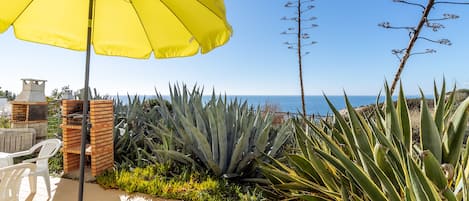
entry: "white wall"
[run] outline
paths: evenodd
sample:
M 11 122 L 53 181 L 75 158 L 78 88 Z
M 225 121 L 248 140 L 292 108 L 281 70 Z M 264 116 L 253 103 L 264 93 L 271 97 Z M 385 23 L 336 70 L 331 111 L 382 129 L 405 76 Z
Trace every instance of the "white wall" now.
M 9 116 L 11 113 L 11 106 L 8 102 L 7 98 L 0 98 L 0 116 Z

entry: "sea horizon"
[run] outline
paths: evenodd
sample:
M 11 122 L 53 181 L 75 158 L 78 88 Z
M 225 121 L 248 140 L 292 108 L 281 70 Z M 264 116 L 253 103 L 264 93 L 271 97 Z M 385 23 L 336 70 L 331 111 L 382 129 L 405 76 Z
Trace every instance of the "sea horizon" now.
M 262 108 L 269 107 L 276 112 L 282 112 L 294 114 L 301 113 L 301 96 L 289 95 L 226 95 L 227 98 L 230 101 L 236 98 L 241 102 L 247 101 L 249 105 L 255 108 L 259 106 Z M 324 116 L 333 114 L 323 95 L 321 95 L 309 95 L 305 97 L 306 115 L 317 115 Z M 357 107 L 375 104 L 378 96 L 362 95 L 347 95 L 350 102 L 353 107 Z M 338 111 L 345 108 L 345 100 L 343 95 L 332 95 L 327 97 Z M 113 98 L 118 97 L 125 105 L 128 101 L 127 95 L 120 95 L 118 96 L 110 96 Z M 141 99 L 151 99 L 157 97 L 154 95 L 137 95 Z M 202 100 L 206 101 L 212 96 L 210 95 L 204 95 Z M 384 101 L 384 96 L 380 96 L 379 104 Z M 169 100 L 169 95 L 162 95 L 164 98 Z M 420 96 L 407 96 L 407 98 L 416 98 Z M 129 95 L 131 99 L 136 95 Z M 392 98 L 397 100 L 397 95 Z M 225 95 L 221 95 L 223 98 Z

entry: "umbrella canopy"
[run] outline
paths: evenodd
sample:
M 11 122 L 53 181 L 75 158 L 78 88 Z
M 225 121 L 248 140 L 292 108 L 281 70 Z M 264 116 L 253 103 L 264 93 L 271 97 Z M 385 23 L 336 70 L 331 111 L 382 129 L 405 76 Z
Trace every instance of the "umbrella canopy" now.
M 135 58 L 149 58 L 152 51 L 157 58 L 177 57 L 194 55 L 199 52 L 206 53 L 214 48 L 222 45 L 228 41 L 231 35 L 231 28 L 226 20 L 224 2 L 221 0 L 94 0 L 92 20 L 90 24 L 92 30 L 91 41 L 96 54 L 128 57 Z M 23 40 L 47 44 L 75 50 L 86 50 L 89 4 L 88 0 L 0 0 L 0 34 L 13 25 L 16 37 Z
M 121 56 L 135 58 L 149 58 L 152 51 L 156 58 L 164 58 L 190 56 L 199 53 L 206 53 L 213 49 L 226 43 L 231 36 L 232 30 L 226 19 L 225 8 L 223 0 L 0 0 L 0 33 L 5 32 L 12 25 L 16 37 L 23 40 L 52 45 L 74 50 L 86 50 L 85 76 L 84 89 L 89 89 L 90 48 L 92 44 L 96 53 L 102 55 Z M 86 136 L 91 125 L 87 122 L 87 118 L 83 118 L 82 127 L 80 164 L 79 201 L 83 200 L 85 149 Z M 88 118 L 88 93 L 84 92 L 83 116 Z

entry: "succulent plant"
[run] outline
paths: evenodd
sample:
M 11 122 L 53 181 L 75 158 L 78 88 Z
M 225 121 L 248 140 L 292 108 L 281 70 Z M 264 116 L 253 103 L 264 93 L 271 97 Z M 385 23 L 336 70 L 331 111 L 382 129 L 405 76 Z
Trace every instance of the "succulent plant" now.
M 202 90 L 196 87 L 190 91 L 185 87 L 174 86 L 170 93 L 171 109 L 167 104 L 163 104 L 164 99 L 159 95 L 157 100 L 161 101 L 157 110 L 164 119 L 160 122 L 155 122 L 151 125 L 155 132 L 162 136 L 171 136 L 177 151 L 183 154 L 177 154 L 171 150 L 161 151 L 160 154 L 172 154 L 174 159 L 180 161 L 191 159 L 201 166 L 207 168 L 217 176 L 222 176 L 227 178 L 238 177 L 245 177 L 253 171 L 254 159 L 261 157 L 265 154 L 271 156 L 276 156 L 291 134 L 290 127 L 286 124 L 276 128 L 272 125 L 272 114 L 268 112 L 262 112 L 258 107 L 255 111 L 246 101 L 242 103 L 235 99 L 230 101 L 225 97 L 213 95 L 204 103 Z
M 341 116 L 335 107 L 327 100 L 335 116 L 335 121 L 316 123 L 303 119 L 295 121 L 295 135 L 300 152 L 287 156 L 288 163 L 283 163 L 276 159 L 271 157 L 272 164 L 264 163 L 260 167 L 267 180 L 268 185 L 264 186 L 266 194 L 279 199 L 318 200 L 388 200 L 396 201 L 401 200 L 468 200 L 468 187 L 466 182 L 468 175 L 468 152 L 463 143 L 469 116 L 469 98 L 465 100 L 454 110 L 454 93 L 448 96 L 445 92 L 445 83 L 440 91 L 435 89 L 434 111 L 432 116 L 422 92 L 420 117 L 421 125 L 417 136 L 413 136 L 409 112 L 402 86 L 396 104 L 392 100 L 388 86 L 385 86 L 386 94 L 384 108 L 376 107 L 372 116 L 368 117 L 357 112 L 351 105 L 346 95 L 347 116 Z M 303 128 L 306 123 L 308 129 Z

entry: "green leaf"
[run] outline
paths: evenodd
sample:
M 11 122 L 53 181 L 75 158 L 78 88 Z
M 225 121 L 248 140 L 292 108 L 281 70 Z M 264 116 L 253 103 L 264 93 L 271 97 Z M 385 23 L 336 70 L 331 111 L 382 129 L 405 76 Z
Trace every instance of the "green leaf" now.
M 387 159 L 387 148 L 380 144 L 376 144 L 373 153 L 374 151 L 374 161 L 381 171 L 387 176 L 394 186 L 398 187 L 400 185 L 399 184 L 393 170 L 391 165 Z
M 458 159 L 462 150 L 463 143 L 464 137 L 466 133 L 467 127 L 467 123 L 469 119 L 469 96 L 459 105 L 451 119 L 451 127 L 455 128 L 454 132 L 448 132 L 448 140 L 449 148 L 448 162 L 455 166 Z
M 447 187 L 448 183 L 444 173 L 441 168 L 440 162 L 436 159 L 430 151 L 426 150 L 424 150 L 421 154 L 422 162 L 423 160 L 425 175 L 440 189 L 438 190 L 443 190 Z
M 412 186 L 412 190 L 415 194 L 417 201 L 435 201 L 440 200 L 438 194 L 436 190 L 429 179 L 428 179 L 418 167 L 413 160 L 409 157 L 407 160 L 408 165 L 408 169 Z
M 400 87 L 400 89 L 397 104 L 397 111 L 398 119 L 400 123 L 402 129 L 403 137 L 403 141 L 404 145 L 409 152 L 411 150 L 412 142 L 412 128 L 410 119 L 409 114 L 406 98 L 404 94 L 404 91 L 401 82 Z
M 346 105 L 349 116 L 350 122 L 352 128 L 352 132 L 354 140 L 356 144 L 350 146 L 355 147 L 355 146 L 361 151 L 357 153 L 359 157 L 360 158 L 365 171 L 369 174 L 371 179 L 375 182 L 377 182 L 378 181 L 376 177 L 373 173 L 373 172 L 369 170 L 368 163 L 366 163 L 363 159 L 363 154 L 371 158 L 373 157 L 373 154 L 370 142 L 368 138 L 369 137 L 365 130 L 360 121 L 359 116 L 351 104 L 346 94 L 344 94 L 345 100 Z
M 376 184 L 370 178 L 363 170 L 347 157 L 329 138 L 325 133 L 319 131 L 319 135 L 324 141 L 328 146 L 332 152 L 343 165 L 346 169 L 351 175 L 357 183 L 368 196 L 372 200 L 388 200 L 384 194 Z
M 319 184 L 324 183 L 328 189 L 333 190 L 339 189 L 338 188 L 338 187 L 333 176 L 326 166 L 321 160 L 319 160 L 321 159 L 314 154 L 311 156 L 315 158 L 308 160 L 305 158 L 301 156 L 297 155 L 290 155 L 288 156 L 291 162 L 297 167 L 298 171 L 299 172 L 308 177 L 317 181 L 318 181 Z M 317 177 L 319 176 L 320 178 Z
M 420 137 L 421 149 L 424 150 L 430 150 L 437 160 L 441 163 L 442 159 L 442 144 L 440 134 L 436 125 L 432 118 L 432 117 L 428 109 L 428 106 L 422 91 L 421 92 L 422 97 L 421 100 L 421 120 Z
M 371 158 L 366 155 L 364 155 L 364 161 L 368 164 L 370 168 L 377 177 L 381 183 L 381 185 L 384 189 L 390 201 L 399 201 L 401 200 L 397 190 L 396 189 L 397 186 L 394 186 L 389 177 L 384 173 L 381 168 L 377 166 Z
M 352 131 L 342 115 L 340 113 L 334 106 L 330 100 L 324 94 L 324 97 L 329 106 L 331 110 L 334 114 L 335 119 L 337 120 L 344 135 L 346 136 L 346 140 L 348 141 L 345 145 L 351 154 L 352 153 L 353 153 L 352 157 L 354 158 L 358 157 L 358 151 L 350 145 L 352 145 L 356 144 L 356 143 L 353 136 Z
M 434 120 L 440 134 L 441 133 L 442 133 L 444 128 L 444 124 L 445 108 L 445 100 L 446 92 L 445 94 L 446 85 L 444 79 L 443 82 L 441 92 L 439 98 L 437 93 L 435 93 L 435 101 L 436 99 L 435 105 Z M 438 100 L 437 98 L 438 96 Z
M 400 141 L 404 141 L 403 136 L 403 134 L 401 126 L 399 123 L 397 113 L 392 100 L 392 96 L 388 87 L 387 83 L 385 83 L 386 95 L 385 113 L 386 129 L 386 134 L 390 140 L 392 135 L 393 135 L 397 137 Z

